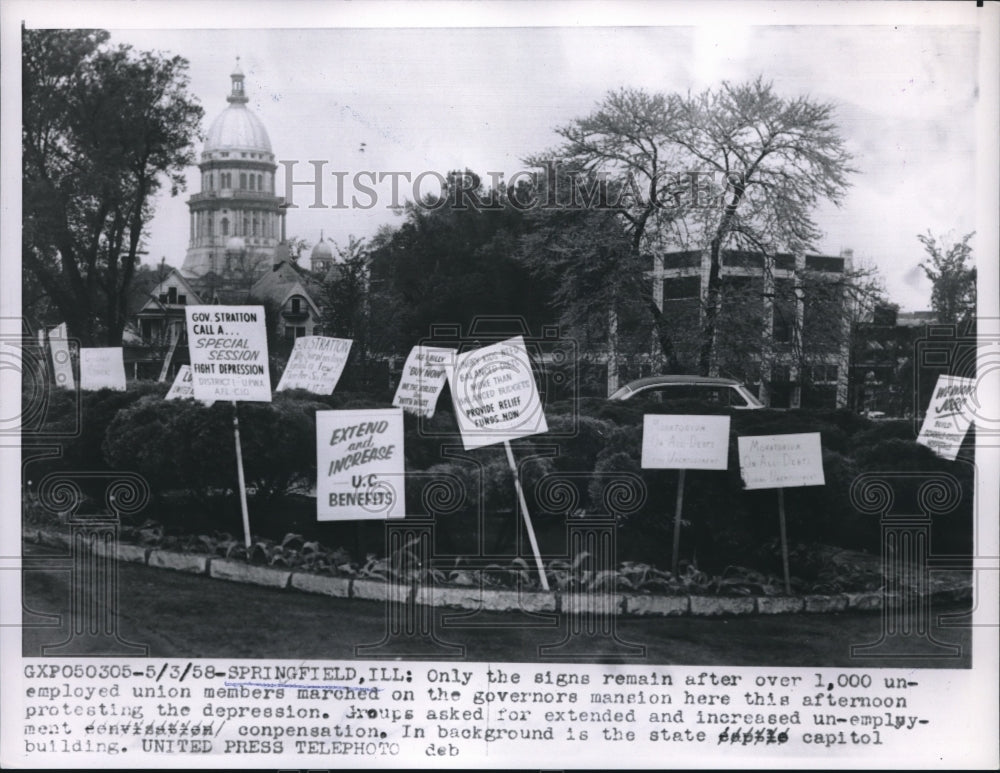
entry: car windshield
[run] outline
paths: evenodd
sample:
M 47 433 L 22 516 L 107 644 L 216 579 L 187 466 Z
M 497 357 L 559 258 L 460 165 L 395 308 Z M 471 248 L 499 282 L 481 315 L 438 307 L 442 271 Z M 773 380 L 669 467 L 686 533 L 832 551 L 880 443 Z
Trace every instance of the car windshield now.
M 662 402 L 666 400 L 696 400 L 716 405 L 728 407 L 746 407 L 748 403 L 747 399 L 732 386 L 725 386 L 690 384 L 660 384 L 650 386 L 638 392 L 637 396 L 653 402 Z

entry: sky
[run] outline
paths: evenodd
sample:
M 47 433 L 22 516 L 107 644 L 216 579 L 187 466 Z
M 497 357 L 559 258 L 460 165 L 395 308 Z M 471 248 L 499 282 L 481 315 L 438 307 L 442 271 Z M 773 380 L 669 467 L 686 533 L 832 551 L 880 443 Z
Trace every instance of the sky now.
M 717 87 L 722 80 L 743 81 L 762 75 L 784 97 L 808 96 L 834 105 L 834 115 L 858 171 L 841 207 L 821 205 L 815 217 L 825 236 L 816 247 L 826 255 L 853 248 L 855 261 L 878 266 L 891 299 L 908 311 L 929 308 L 930 284 L 917 265 L 925 256 L 916 234 L 928 232 L 954 240 L 987 224 L 977 221 L 976 195 L 980 77 L 981 36 L 967 16 L 910 15 L 919 24 L 883 23 L 902 15 L 873 15 L 869 24 L 857 3 L 853 13 L 830 14 L 823 25 L 794 23 L 804 16 L 758 13 L 751 27 L 731 3 L 722 23 L 717 15 L 684 13 L 637 27 L 606 13 L 597 27 L 570 14 L 533 20 L 561 19 L 558 26 L 362 28 L 353 20 L 315 14 L 311 22 L 284 29 L 262 29 L 264 21 L 284 26 L 311 16 L 274 16 L 275 6 L 251 3 L 223 8 L 249 10 L 231 17 L 242 29 L 166 29 L 181 22 L 159 13 L 128 20 L 130 28 L 148 20 L 150 29 L 116 28 L 116 16 L 98 19 L 115 41 L 184 56 L 190 63 L 190 89 L 205 109 L 204 131 L 225 107 L 233 67 L 239 55 L 251 108 L 266 125 L 277 160 L 296 161 L 295 180 L 311 179 L 310 160 L 326 160 L 325 171 L 359 172 L 444 172 L 455 167 L 510 175 L 527 168 L 522 159 L 558 145 L 555 128 L 590 112 L 608 91 L 625 86 L 668 93 Z M 387 182 L 377 186 L 381 198 L 373 209 L 310 209 L 311 190 L 297 187 L 287 218 L 287 234 L 315 243 L 321 234 L 343 244 L 350 235 L 370 238 L 381 224 L 398 224 Z M 187 191 L 175 199 L 161 193 L 149 232 L 146 261 L 182 265 L 188 238 L 187 196 L 199 190 L 198 169 L 191 167 Z M 387 23 L 456 24 L 448 16 Z M 333 204 L 333 176 L 326 176 L 324 199 Z M 277 194 L 284 193 L 284 169 L 279 163 Z M 412 187 L 403 181 L 399 199 L 412 198 Z M 217 11 L 205 24 L 226 24 Z

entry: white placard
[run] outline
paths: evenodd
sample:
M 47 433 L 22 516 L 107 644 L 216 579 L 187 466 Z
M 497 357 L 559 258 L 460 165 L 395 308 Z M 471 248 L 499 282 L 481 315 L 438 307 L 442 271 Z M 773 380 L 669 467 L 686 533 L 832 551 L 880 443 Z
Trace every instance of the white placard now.
M 317 411 L 316 416 L 317 480 L 317 517 L 319 521 L 402 518 L 405 512 L 403 412 L 399 408 Z
M 203 400 L 218 400 L 271 402 L 271 394 L 266 337 L 265 315 L 263 306 L 228 306 L 200 305 L 186 307 L 187 331 L 195 398 Z
M 405 363 L 400 381 L 393 399 L 393 406 L 400 407 L 409 412 L 429 418 L 434 415 L 439 397 L 449 374 L 454 369 L 456 350 L 448 348 L 416 346 L 411 349 Z
M 188 365 L 182 365 L 178 370 L 177 374 L 169 390 L 164 398 L 165 400 L 186 399 L 196 399 L 192 383 L 193 381 L 191 367 Z M 208 400 L 203 400 L 206 406 L 212 405 L 214 401 Z
M 540 398 L 523 338 L 518 336 L 502 342 L 458 355 L 450 383 L 456 418 L 462 436 L 464 448 L 468 450 L 545 432 L 548 430 Z
M 820 433 L 796 433 L 778 435 L 738 437 L 738 445 L 741 475 L 746 489 L 780 488 L 819 485 L 825 485 L 822 458 L 821 438 Z
M 329 395 L 333 392 L 341 376 L 352 346 L 352 340 L 319 336 L 304 336 L 296 339 L 291 355 L 279 381 L 276 391 L 295 389 L 303 389 L 316 394 Z
M 123 358 L 123 347 L 105 347 L 103 348 L 84 348 L 80 349 L 81 390 L 98 390 L 104 388 L 120 391 L 126 390 L 126 379 Z
M 62 323 L 50 331 L 48 337 L 52 360 L 56 386 L 62 388 L 75 389 L 75 381 L 70 350 L 68 345 L 66 324 Z
M 703 469 L 726 470 L 728 465 L 730 417 L 710 415 L 666 415 L 644 414 L 641 467 L 646 468 L 671 469 Z
M 939 456 L 949 460 L 955 460 L 973 418 L 970 402 L 975 393 L 976 383 L 974 379 L 947 375 L 941 375 L 938 379 L 916 442 L 926 446 Z

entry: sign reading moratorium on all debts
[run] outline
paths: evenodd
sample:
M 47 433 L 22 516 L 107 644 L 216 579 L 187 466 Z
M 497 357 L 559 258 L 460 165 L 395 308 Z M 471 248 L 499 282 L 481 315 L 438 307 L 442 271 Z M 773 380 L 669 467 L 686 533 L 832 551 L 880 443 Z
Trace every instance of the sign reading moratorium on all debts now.
M 819 432 L 760 436 L 742 436 L 738 438 L 738 445 L 741 476 L 747 489 L 757 489 L 825 485 L 822 462 L 821 437 Z
M 185 307 L 194 396 L 200 400 L 217 400 L 271 402 L 271 393 L 264 310 L 263 306 L 231 306 L 202 305 Z
M 975 396 L 976 383 L 974 379 L 947 375 L 941 375 L 938 379 L 916 442 L 926 446 L 940 457 L 954 461 L 962 444 L 969 427 L 973 420 L 973 414 L 970 402 Z
M 327 395 L 332 394 L 341 376 L 352 346 L 352 340 L 319 336 L 304 336 L 296 339 L 293 350 L 276 389 L 278 391 L 301 389 L 317 394 Z
M 119 347 L 108 347 L 106 348 L 81 348 L 80 353 L 80 378 L 82 390 L 98 390 L 104 388 L 120 391 L 126 390 L 126 379 L 123 360 L 123 349 Z
M 400 408 L 316 411 L 317 475 L 317 517 L 319 521 L 398 518 L 405 516 L 403 412 Z
M 404 365 L 402 375 L 393 400 L 393 406 L 400 407 L 405 411 L 428 418 L 433 417 L 438 399 L 448 376 L 454 368 L 456 351 L 453 349 L 422 346 L 415 346 L 411 350 Z
M 641 467 L 646 468 L 669 469 L 695 469 L 726 470 L 728 463 L 730 417 L 706 415 L 667 415 L 645 414 L 643 428 Z
M 458 425 L 466 451 L 548 431 L 542 405 L 533 374 L 530 360 L 522 336 L 517 337 L 458 355 L 451 381 L 451 391 Z

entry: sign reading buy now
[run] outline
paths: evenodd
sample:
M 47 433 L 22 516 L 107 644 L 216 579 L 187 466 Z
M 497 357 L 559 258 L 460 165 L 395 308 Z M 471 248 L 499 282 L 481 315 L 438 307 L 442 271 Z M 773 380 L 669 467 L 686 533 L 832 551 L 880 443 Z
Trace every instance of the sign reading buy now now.
M 271 393 L 264 310 L 263 306 L 226 306 L 203 305 L 185 307 L 194 396 L 200 400 L 218 400 L 271 402 Z

